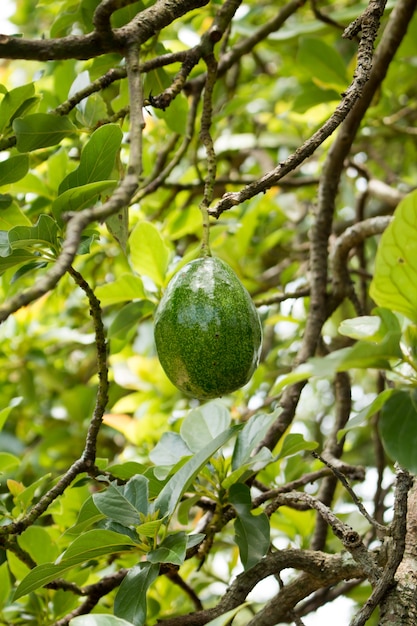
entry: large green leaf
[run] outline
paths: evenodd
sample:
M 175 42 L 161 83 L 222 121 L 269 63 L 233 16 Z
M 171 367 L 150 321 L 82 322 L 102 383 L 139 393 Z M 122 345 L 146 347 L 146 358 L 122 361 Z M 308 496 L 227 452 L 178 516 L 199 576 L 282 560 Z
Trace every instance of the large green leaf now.
M 0 186 L 12 183 L 17 181 L 24 177 L 28 171 L 29 165 L 29 157 L 25 154 L 21 154 L 9 158 L 1 162 L 0 167 Z
M 123 580 L 117 593 L 114 604 L 114 611 L 117 616 L 127 620 L 135 626 L 142 626 L 145 622 L 147 609 L 146 594 L 149 587 L 159 574 L 159 565 L 145 562 L 131 568 L 127 575 Z
M 107 180 L 89 183 L 81 186 L 68 189 L 59 195 L 54 201 L 52 205 L 52 212 L 57 219 L 61 218 L 62 213 L 67 212 L 75 212 L 92 205 L 96 202 L 100 194 L 111 191 L 117 185 L 117 181 Z
M 59 195 L 71 188 L 81 187 L 90 183 L 101 181 L 105 181 L 110 178 L 115 164 L 116 156 L 120 148 L 122 137 L 122 132 L 119 126 L 115 124 L 107 124 L 94 131 L 89 140 L 84 147 L 81 153 L 79 166 L 62 181 L 59 187 Z
M 231 420 L 230 412 L 222 402 L 218 400 L 214 400 L 203 405 L 196 409 L 190 411 L 185 418 L 181 426 L 180 433 L 182 438 L 188 447 L 193 453 L 197 452 L 201 449 L 210 441 L 229 427 Z
M 58 240 L 59 228 L 55 220 L 48 215 L 42 214 L 34 226 L 17 226 L 11 229 L 8 234 L 8 238 L 12 249 L 23 248 L 30 248 L 34 246 L 43 246 L 55 248 Z
M 135 475 L 127 481 L 125 485 L 110 484 L 106 490 L 93 494 L 94 503 L 99 510 L 109 518 L 126 526 L 139 524 L 141 520 L 139 513 L 146 515 L 148 511 L 148 479 L 142 475 Z
M 169 251 L 162 238 L 156 226 L 149 222 L 139 222 L 133 230 L 129 238 L 129 243 L 130 259 L 133 269 L 139 274 L 147 276 L 152 279 L 155 284 L 159 286 L 163 286 L 165 282 L 167 269 L 169 258 Z
M 106 306 L 117 303 L 125 302 L 131 300 L 141 300 L 147 297 L 146 296 L 142 280 L 139 276 L 132 274 L 125 273 L 120 275 L 115 281 L 98 286 L 95 291 L 96 296 L 98 297 L 102 305 Z
M 16 147 L 21 152 L 26 152 L 59 144 L 62 140 L 68 137 L 74 136 L 77 131 L 75 127 L 68 118 L 46 113 L 38 113 L 15 119 L 13 123 L 13 127 L 16 134 Z
M 383 405 L 380 414 L 379 427 L 382 440 L 385 449 L 393 461 L 397 461 L 400 465 L 412 473 L 417 474 L 417 390 L 398 390 L 391 394 Z
M 306 37 L 301 39 L 298 57 L 298 62 L 309 71 L 310 75 L 321 85 L 329 87 L 341 88 L 346 87 L 349 81 L 346 72 L 346 67 L 345 63 L 335 47 L 330 46 L 320 38 Z
M 416 323 L 417 319 L 417 292 L 416 288 L 417 280 L 417 191 L 413 191 L 399 203 L 395 211 L 393 219 L 383 234 L 379 243 L 376 257 L 374 275 L 370 288 L 370 295 L 379 306 L 400 312 Z
M 42 564 L 32 569 L 29 573 L 22 581 L 16 590 L 14 598 L 17 599 L 47 584 L 67 571 L 78 565 L 91 559 L 94 559 L 104 555 L 111 555 L 115 553 L 129 551 L 137 547 L 137 544 L 127 536 L 110 530 L 98 530 L 94 529 L 86 532 L 73 541 L 65 552 L 62 559 L 55 563 L 48 563 Z
M 160 516 L 171 515 L 174 511 L 182 496 L 201 470 L 220 447 L 224 445 L 236 432 L 236 427 L 231 427 L 219 435 L 209 443 L 190 459 L 173 475 L 163 488 L 154 503 L 154 512 L 159 511 Z
M 35 91 L 33 82 L 28 84 L 17 87 L 5 93 L 5 94 L 0 103 L 0 134 L 4 134 L 11 126 L 13 121 L 17 116 L 21 115 L 37 102 L 38 98 L 34 96 Z
M 254 515 L 251 510 L 252 503 L 249 487 L 242 483 L 237 483 L 231 486 L 229 493 L 229 499 L 236 511 L 237 515 L 234 526 L 235 528 L 235 537 L 239 550 L 240 556 L 244 570 L 249 569 L 261 560 L 266 554 L 269 548 L 270 542 L 270 529 L 269 520 L 265 513 Z

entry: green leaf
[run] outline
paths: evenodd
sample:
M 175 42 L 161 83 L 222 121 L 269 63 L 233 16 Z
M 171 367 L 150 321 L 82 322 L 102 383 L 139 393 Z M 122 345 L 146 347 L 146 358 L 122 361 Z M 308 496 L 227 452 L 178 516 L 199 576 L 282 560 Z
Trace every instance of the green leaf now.
M 81 153 L 79 166 L 62 181 L 59 187 L 59 195 L 71 188 L 80 187 L 94 182 L 105 181 L 111 176 L 115 163 L 116 156 L 120 148 L 122 137 L 122 132 L 119 126 L 115 124 L 107 124 L 94 131 L 89 140 L 85 145 Z
M 396 390 L 386 401 L 382 407 L 378 425 L 385 450 L 392 460 L 397 462 L 403 467 L 413 474 L 417 474 L 417 457 L 416 453 L 417 445 L 417 390 Z
M 22 248 L 26 248 L 39 245 L 49 247 L 56 248 L 58 240 L 59 228 L 55 220 L 48 215 L 42 214 L 34 226 L 16 226 L 9 231 L 8 237 L 10 244 L 13 249 Z
M 184 419 L 180 429 L 180 433 L 182 438 L 190 450 L 194 453 L 199 451 L 210 441 L 229 427 L 231 420 L 230 412 L 222 402 L 218 400 L 214 400 L 203 405 L 196 409 L 190 411 Z
M 65 117 L 61 117 L 53 114 L 37 113 L 25 117 L 21 117 L 14 120 L 13 125 L 17 141 L 16 146 L 19 152 L 26 152 L 59 144 L 65 138 L 74 136 L 77 131 L 74 125 Z
M 272 424 L 277 418 L 282 409 L 279 409 L 271 414 L 255 414 L 246 422 L 243 428 L 238 434 L 232 457 L 232 469 L 236 470 L 251 460 L 254 448 L 261 442 Z
M 143 476 L 139 476 L 132 477 L 125 485 L 119 486 L 113 483 L 104 491 L 93 494 L 94 503 L 99 510 L 110 519 L 119 523 L 125 526 L 138 525 L 141 521 L 139 514 L 140 512 L 146 515 L 148 511 L 148 480 Z
M 319 85 L 342 89 L 346 87 L 349 81 L 346 72 L 346 65 L 341 56 L 334 47 L 327 44 L 323 39 L 310 37 L 301 38 L 298 56 L 298 61 L 309 73 Z
M 141 300 L 146 298 L 142 280 L 140 277 L 133 274 L 126 274 L 121 275 L 113 282 L 98 286 L 95 290 L 95 293 L 103 306 L 108 306 L 112 304 L 124 302 L 131 300 Z
M 4 134 L 6 130 L 10 127 L 14 119 L 19 115 L 23 114 L 24 110 L 27 110 L 29 104 L 31 107 L 37 99 L 34 96 L 35 91 L 33 83 L 29 83 L 6 92 L 0 104 L 0 134 Z
M 9 596 L 11 589 L 11 584 L 9 571 L 7 562 L 3 562 L 0 566 L 0 609 L 4 607 Z
M 0 248 L 0 274 L 4 273 L 7 270 L 14 266 L 23 264 L 34 260 L 39 259 L 39 257 L 29 252 L 22 250 L 15 250 L 3 257 L 4 250 Z
M 106 225 L 109 231 L 119 244 L 122 250 L 126 253 L 127 249 L 127 245 L 129 234 L 129 214 L 128 207 L 123 207 L 120 211 L 106 219 Z
M 391 311 L 385 308 L 376 308 L 374 311 L 375 315 L 358 317 L 345 320 L 341 323 L 338 330 L 340 334 L 356 339 L 373 342 L 383 342 L 388 333 L 392 333 L 396 336 L 400 336 L 401 332 L 400 324 L 396 315 Z
M 415 287 L 417 283 L 417 189 L 403 199 L 396 208 L 393 219 L 383 234 L 379 243 L 376 256 L 374 275 L 370 288 L 370 295 L 379 306 L 402 313 L 415 323 L 417 323 L 417 291 Z
M 214 453 L 234 435 L 236 431 L 236 427 L 231 427 L 219 435 L 203 448 L 183 465 L 170 479 L 163 488 L 154 502 L 154 511 L 159 511 L 161 516 L 171 515 L 174 511 L 184 493 Z
M 124 306 L 118 313 L 110 325 L 108 335 L 112 339 L 118 339 L 128 338 L 128 333 L 132 328 L 136 330 L 141 320 L 151 315 L 151 314 L 155 307 L 153 303 L 148 300 L 144 300 L 137 302 L 132 302 Z
M 181 459 L 185 456 L 191 456 L 192 452 L 184 441 L 180 434 L 168 431 L 163 433 L 156 445 L 151 451 L 149 455 L 151 461 L 156 465 L 167 467 L 172 467 Z
M 116 187 L 118 181 L 106 180 L 86 184 L 79 187 L 74 187 L 67 190 L 60 194 L 54 201 L 52 205 L 52 213 L 59 220 L 64 212 L 75 212 L 92 205 L 96 202 L 100 194 L 105 192 L 110 193 L 110 191 Z
M 157 228 L 151 222 L 139 222 L 133 230 L 129 238 L 130 260 L 133 268 L 137 273 L 147 276 L 152 279 L 157 286 L 163 286 L 165 282 L 167 269 L 169 258 L 169 251 L 163 240 Z
M 95 614 L 93 615 L 85 615 L 72 618 L 70 622 L 70 626 L 133 626 L 132 622 L 129 622 L 125 620 L 111 615 L 105 614 Z
M 22 154 L 11 157 L 0 164 L 0 186 L 13 183 L 24 177 L 28 171 L 29 167 L 29 159 L 26 154 Z
M 179 566 L 183 564 L 186 556 L 187 540 L 186 534 L 182 531 L 167 536 L 157 548 L 148 553 L 147 560 L 151 563 L 170 563 Z
M 22 225 L 31 225 L 30 221 L 16 203 L 12 201 L 12 197 L 6 194 L 0 195 L 0 230 L 8 231 L 15 226 Z
M 6 473 L 15 470 L 20 464 L 19 458 L 12 454 L 5 452 L 0 452 L 0 473 Z
M 251 510 L 251 501 L 250 490 L 247 485 L 240 483 L 233 484 L 229 491 L 229 500 L 236 510 L 237 516 L 234 525 L 236 542 L 239 548 L 240 557 L 245 570 L 249 569 L 257 563 L 267 554 L 270 544 L 270 530 L 269 519 L 263 512 L 258 515 L 254 515 Z
M 129 551 L 136 547 L 137 550 L 137 544 L 131 539 L 125 535 L 108 530 L 97 530 L 93 529 L 85 533 L 73 541 L 65 552 L 62 559 L 56 563 L 48 563 L 42 564 L 32 569 L 19 585 L 14 595 L 15 600 L 47 584 L 67 571 L 78 565 L 91 559 L 94 559 L 104 555 L 111 555 L 115 553 Z
M 318 447 L 318 443 L 314 441 L 306 441 L 302 435 L 298 433 L 290 433 L 284 437 L 282 446 L 277 458 L 279 459 L 294 455 L 301 451 L 306 450 L 313 450 Z
M 114 603 L 114 613 L 118 616 L 128 621 L 135 626 L 141 626 L 145 623 L 147 610 L 146 594 L 149 587 L 159 575 L 159 565 L 146 562 L 132 567 L 122 582 L 116 595 Z

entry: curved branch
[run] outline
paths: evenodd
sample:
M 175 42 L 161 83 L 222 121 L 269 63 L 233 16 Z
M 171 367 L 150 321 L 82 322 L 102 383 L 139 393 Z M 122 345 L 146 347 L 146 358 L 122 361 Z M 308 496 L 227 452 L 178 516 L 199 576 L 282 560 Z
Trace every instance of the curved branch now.
M 86 35 L 70 36 L 53 39 L 30 40 L 6 35 L 0 35 L 0 57 L 8 59 L 19 59 L 43 61 L 69 59 L 90 59 L 109 52 L 118 52 L 123 53 L 126 48 L 134 42 L 140 45 L 144 43 L 158 31 L 163 29 L 174 21 L 192 10 L 207 5 L 209 0 L 158 0 L 155 4 L 145 9 L 126 25 L 112 31 L 112 37 L 108 39 L 102 37 L 102 31 L 95 31 Z

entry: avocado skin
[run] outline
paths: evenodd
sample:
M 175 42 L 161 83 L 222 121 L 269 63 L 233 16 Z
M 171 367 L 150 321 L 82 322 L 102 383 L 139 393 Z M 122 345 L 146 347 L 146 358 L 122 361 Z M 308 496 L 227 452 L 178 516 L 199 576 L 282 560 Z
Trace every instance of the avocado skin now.
M 192 261 L 179 270 L 170 282 L 155 313 L 154 330 L 156 349 L 163 369 L 173 384 L 187 395 L 203 400 L 218 397 L 232 392 L 246 384 L 250 379 L 258 365 L 262 339 L 262 330 L 258 313 L 248 292 L 232 269 L 223 261 L 215 257 L 207 256 Z

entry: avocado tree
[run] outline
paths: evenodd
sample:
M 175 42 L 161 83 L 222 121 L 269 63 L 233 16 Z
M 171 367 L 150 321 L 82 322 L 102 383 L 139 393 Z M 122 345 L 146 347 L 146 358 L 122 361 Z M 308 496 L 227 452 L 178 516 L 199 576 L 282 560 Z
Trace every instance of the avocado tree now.
M 417 486 L 417 231 L 416 100 L 417 20 L 415 0 L 261 0 L 81 0 L 19 0 L 0 40 L 0 605 L 1 625 L 145 626 L 318 624 L 331 616 L 341 625 L 417 623 Z M 190 261 L 209 254 L 228 266 L 251 295 L 261 320 L 263 336 L 259 365 L 249 381 L 232 393 L 206 401 L 185 394 L 168 379 L 156 355 L 153 327 L 155 312 L 172 277 Z M 239 335 L 224 350 L 223 379 L 239 354 Z M 200 346 L 199 385 L 216 374 Z M 242 315 L 242 300 L 229 297 L 229 317 Z M 178 340 L 192 342 L 192 331 L 178 328 Z M 164 357 L 177 372 L 170 359 L 170 341 L 162 339 Z

